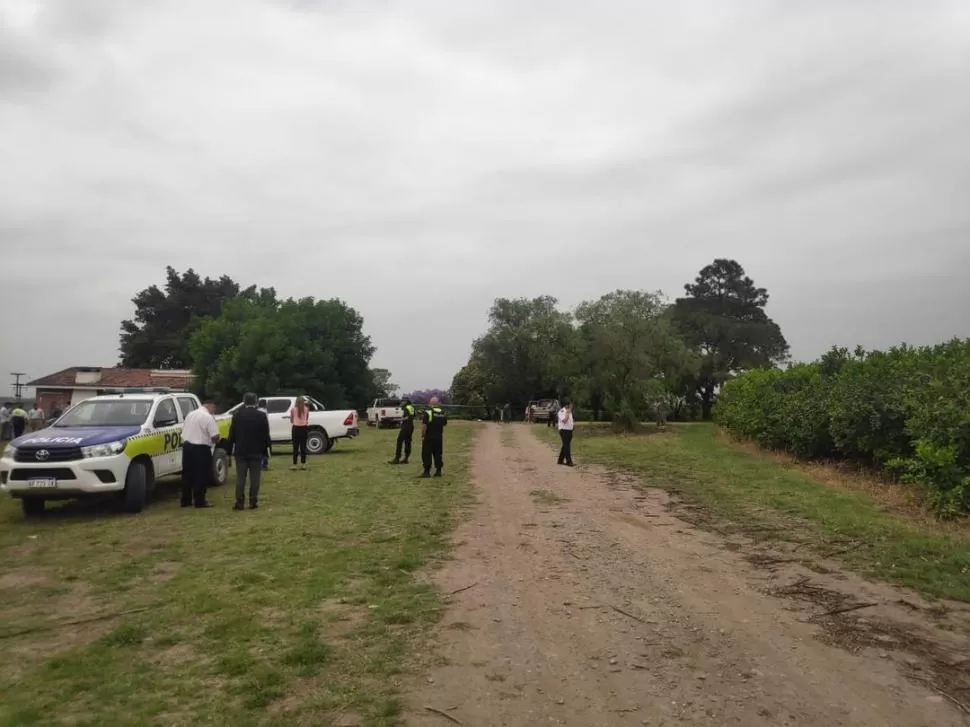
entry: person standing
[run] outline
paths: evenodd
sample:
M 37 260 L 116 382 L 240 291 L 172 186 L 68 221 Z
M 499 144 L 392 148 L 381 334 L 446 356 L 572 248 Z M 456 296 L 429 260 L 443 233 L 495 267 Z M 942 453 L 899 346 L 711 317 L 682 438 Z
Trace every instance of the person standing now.
M 213 506 L 206 499 L 206 490 L 212 478 L 212 450 L 220 437 L 217 423 L 214 417 L 215 406 L 213 401 L 207 399 L 200 408 L 194 410 L 185 417 L 182 433 L 182 478 L 181 507 L 209 508 Z
M 268 471 L 269 467 L 269 463 L 272 453 L 271 441 L 265 455 L 262 459 L 262 471 Z M 257 409 L 261 412 L 265 414 L 268 421 L 268 411 L 265 399 L 260 399 L 257 404 Z
M 293 463 L 290 470 L 296 470 L 298 455 L 300 460 L 300 469 L 306 469 L 307 447 L 307 441 L 309 430 L 309 417 L 310 411 L 303 396 L 298 396 L 294 405 L 290 412 L 292 446 L 293 450 Z
M 561 447 L 558 459 L 558 464 L 574 467 L 571 451 L 571 445 L 573 436 L 574 422 L 571 403 L 566 401 L 558 413 L 558 427 L 561 440 Z
M 558 426 L 557 418 L 559 407 L 559 402 L 557 401 L 550 404 L 548 416 L 547 421 L 547 428 L 550 428 L 554 426 Z
M 235 457 L 236 467 L 236 482 L 234 510 L 244 510 L 247 475 L 249 479 L 249 509 L 256 509 L 258 505 L 261 477 L 262 463 L 268 455 L 271 440 L 268 417 L 264 411 L 257 407 L 256 394 L 248 393 L 244 397 L 244 406 L 233 413 L 228 440 L 228 454 Z
M 416 412 L 415 408 L 409 399 L 405 398 L 402 402 L 402 407 L 403 417 L 400 430 L 397 439 L 394 459 L 389 463 L 394 465 L 401 464 L 408 464 L 412 449 L 412 444 L 414 429 L 414 420 Z M 402 451 L 403 447 L 404 459 L 401 459 Z
M 11 433 L 12 429 L 11 424 L 10 409 L 4 404 L 0 406 L 0 441 L 8 441 L 12 438 Z
M 425 478 L 431 477 L 431 467 L 433 462 L 435 469 L 434 477 L 441 477 L 443 465 L 443 430 L 447 423 L 447 419 L 439 404 L 438 397 L 432 397 L 429 403 L 429 407 L 422 415 L 422 457 L 423 471 L 420 477 Z
M 13 440 L 23 435 L 27 424 L 27 413 L 22 407 L 20 403 L 17 403 L 11 412 L 11 421 Z
M 28 413 L 28 431 L 35 432 L 43 429 L 45 417 L 44 411 L 35 403 Z

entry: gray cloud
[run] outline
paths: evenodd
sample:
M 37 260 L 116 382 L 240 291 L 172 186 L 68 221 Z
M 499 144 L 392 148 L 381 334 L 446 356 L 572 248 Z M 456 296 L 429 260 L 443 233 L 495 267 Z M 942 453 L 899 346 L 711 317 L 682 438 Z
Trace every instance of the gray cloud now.
M 970 290 L 961 277 L 970 262 L 970 216 L 963 197 L 970 184 L 970 97 L 962 90 L 970 68 L 970 10 L 964 2 L 723 2 L 495 3 L 213 0 L 134 3 L 121 0 L 0 0 L 0 231 L 4 257 L 2 370 L 24 370 L 38 376 L 67 365 L 114 363 L 119 320 L 130 315 L 130 296 L 162 278 L 165 264 L 272 286 L 285 295 L 341 296 L 360 310 L 378 349 L 375 364 L 388 366 L 405 388 L 449 385 L 494 297 L 554 293 L 566 306 L 619 287 L 662 288 L 672 297 L 714 256 L 735 256 L 772 295 L 770 307 L 800 358 L 815 357 L 831 344 L 882 346 L 970 335 Z M 434 297 L 423 294 L 424 281 L 434 281 Z

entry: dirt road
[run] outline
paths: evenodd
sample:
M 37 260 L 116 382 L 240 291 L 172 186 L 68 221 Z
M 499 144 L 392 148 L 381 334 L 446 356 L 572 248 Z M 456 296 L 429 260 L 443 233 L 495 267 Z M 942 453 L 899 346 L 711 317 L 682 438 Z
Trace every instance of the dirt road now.
M 557 468 L 553 451 L 538 441 L 528 426 L 487 424 L 478 439 L 473 462 L 480 503 L 457 533 L 457 557 L 434 577 L 444 592 L 454 593 L 438 638 L 439 666 L 429 669 L 411 695 L 406 723 L 419 727 L 571 725 L 578 727 L 638 725 L 757 725 L 945 727 L 970 724 L 961 708 L 963 659 L 970 653 L 963 629 L 941 630 L 921 611 L 926 606 L 911 594 L 836 571 L 824 575 L 794 562 L 770 567 L 771 558 L 752 559 L 754 546 L 695 528 L 673 515 L 665 492 L 631 487 L 631 481 L 592 467 Z M 877 605 L 822 617 L 822 613 L 861 603 Z

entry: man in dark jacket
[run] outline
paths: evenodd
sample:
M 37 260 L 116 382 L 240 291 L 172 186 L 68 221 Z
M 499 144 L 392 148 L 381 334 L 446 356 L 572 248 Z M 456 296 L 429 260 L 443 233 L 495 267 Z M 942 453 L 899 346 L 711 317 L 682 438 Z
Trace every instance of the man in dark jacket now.
M 423 470 L 420 477 L 425 478 L 431 477 L 431 467 L 433 462 L 435 469 L 434 477 L 441 477 L 443 464 L 443 432 L 448 420 L 439 405 L 438 397 L 432 397 L 427 410 L 422 414 L 422 458 Z
M 244 406 L 233 413 L 228 439 L 228 456 L 234 455 L 237 469 L 236 480 L 235 510 L 244 510 L 246 478 L 248 474 L 250 484 L 249 501 L 249 509 L 257 509 L 262 465 L 269 452 L 270 442 L 270 432 L 267 414 L 257 408 L 257 396 L 248 392 L 244 397 Z
M 396 449 L 394 459 L 389 463 L 394 465 L 401 464 L 408 464 L 412 449 L 412 442 L 414 430 L 414 419 L 416 414 L 416 410 L 410 400 L 406 398 L 402 402 L 402 409 L 403 417 L 396 444 Z M 404 456 L 402 461 L 402 449 L 403 448 Z

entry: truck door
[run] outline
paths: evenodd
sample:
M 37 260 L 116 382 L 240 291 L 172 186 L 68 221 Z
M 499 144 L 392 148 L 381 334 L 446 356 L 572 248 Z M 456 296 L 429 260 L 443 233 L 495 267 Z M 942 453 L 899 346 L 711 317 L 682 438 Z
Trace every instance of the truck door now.
M 270 428 L 270 434 L 272 441 L 277 442 L 289 441 L 291 438 L 291 427 L 289 413 L 292 403 L 291 397 L 266 397 L 266 407 Z
M 178 472 L 181 468 L 181 422 L 174 398 L 168 397 L 158 401 L 152 420 L 152 427 L 162 438 L 162 452 L 152 457 L 156 476 L 161 477 Z

